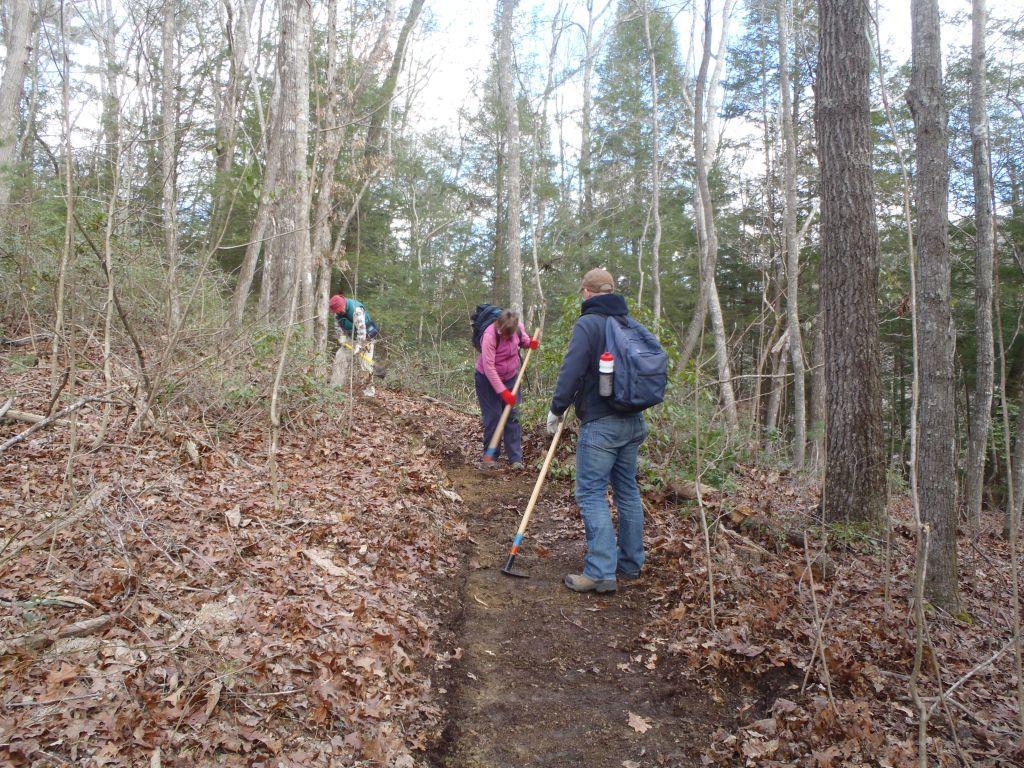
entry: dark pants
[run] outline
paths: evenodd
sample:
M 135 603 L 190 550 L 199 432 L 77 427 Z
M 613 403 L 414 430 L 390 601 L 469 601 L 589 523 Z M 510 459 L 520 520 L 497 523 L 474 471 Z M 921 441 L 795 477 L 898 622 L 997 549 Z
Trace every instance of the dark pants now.
M 475 372 L 476 393 L 480 407 L 483 426 L 483 445 L 485 452 L 489 445 L 496 429 L 505 405 L 499 394 L 495 392 L 489 381 L 483 374 Z M 523 458 L 522 443 L 522 431 L 517 409 L 513 408 L 506 423 L 502 440 L 498 445 L 494 458 L 497 459 L 501 454 L 503 443 L 510 463 L 521 462 Z M 504 381 L 505 387 L 511 391 L 515 383 L 515 378 Z

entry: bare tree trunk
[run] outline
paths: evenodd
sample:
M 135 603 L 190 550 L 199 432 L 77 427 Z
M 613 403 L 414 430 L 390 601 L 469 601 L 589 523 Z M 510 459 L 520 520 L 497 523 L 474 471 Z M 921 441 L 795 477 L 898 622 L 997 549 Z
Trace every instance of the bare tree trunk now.
M 824 443 L 826 417 L 825 342 L 822 316 L 819 314 L 814 321 L 814 331 L 812 361 L 811 392 L 809 418 L 810 436 L 810 457 L 809 462 L 812 470 L 816 473 L 824 466 Z
M 719 84 L 723 68 L 729 26 L 734 5 L 734 0 L 725 0 L 722 13 L 723 23 L 715 65 L 709 82 L 705 90 L 707 105 L 702 110 L 704 114 L 703 133 L 705 137 L 704 146 L 705 166 L 714 167 L 718 159 L 719 140 L 716 125 L 719 98 L 720 94 Z M 698 270 L 701 288 L 694 314 L 685 333 L 678 365 L 681 369 L 687 365 L 695 350 L 702 331 L 706 322 L 708 310 L 708 297 L 705 289 L 704 264 L 706 253 L 700 251 Z M 694 214 L 697 225 L 698 242 L 701 237 L 700 229 L 703 219 L 700 206 L 700 191 L 694 197 Z M 691 30 L 691 52 L 696 31 L 696 12 L 693 17 L 693 26 Z M 696 103 L 687 96 L 688 104 L 696 110 Z M 686 68 L 691 72 L 689 61 Z
M 70 105 L 70 67 L 66 29 L 66 12 L 64 0 L 59 1 L 59 29 L 61 44 L 61 125 L 64 145 L 65 223 L 63 247 L 59 261 L 55 305 L 55 314 L 51 353 L 51 368 L 50 385 L 51 409 L 55 406 L 60 388 L 60 351 L 64 333 L 67 270 L 73 255 L 75 206 Z
M 714 57 L 715 61 L 707 87 L 707 102 L 704 110 L 705 116 L 705 139 L 706 155 L 710 166 L 717 165 L 720 138 L 717 124 L 718 114 L 723 91 L 720 85 L 725 63 L 728 57 L 727 47 L 730 24 L 736 0 L 724 0 L 722 11 L 722 28 L 717 49 Z
M 367 133 L 366 150 L 366 159 L 376 159 L 382 150 L 380 139 L 384 118 L 389 112 L 390 105 L 393 100 L 411 34 L 417 22 L 425 0 L 412 0 L 398 38 L 388 72 L 380 88 L 380 108 L 374 111 Z
M 216 167 L 209 239 L 212 244 L 216 244 L 222 235 L 230 199 L 229 178 L 234 165 L 234 156 L 238 127 L 243 118 L 242 110 L 244 97 L 249 80 L 248 59 L 250 44 L 250 28 L 257 0 L 223 0 L 226 16 L 225 31 L 229 55 L 229 69 L 227 83 L 220 97 L 215 126 L 215 153 Z
M 921 437 L 918 460 L 921 506 L 930 531 L 925 591 L 927 598 L 938 606 L 955 611 L 959 607 L 956 549 L 955 465 L 953 368 L 954 360 L 954 336 L 950 302 L 950 262 L 948 250 L 948 127 L 942 89 L 940 22 L 937 0 L 912 0 L 912 73 L 907 99 L 914 120 L 916 144 L 916 196 L 918 219 L 918 293 L 917 302 L 920 339 L 920 419 Z
M 711 0 L 705 0 L 704 39 L 703 54 L 696 82 L 694 105 L 694 152 L 697 170 L 698 187 L 703 223 L 703 280 L 702 293 L 706 295 L 707 307 L 711 318 L 722 403 L 728 429 L 734 432 L 738 427 L 738 413 L 733 389 L 726 334 L 715 279 L 718 245 L 717 235 L 705 157 L 704 134 L 704 109 L 706 82 L 711 51 L 712 38 Z
M 778 348 L 773 348 L 772 352 L 775 361 L 772 368 L 772 379 L 770 383 L 770 395 L 766 413 L 765 428 L 766 432 L 770 433 L 778 429 L 778 420 L 785 383 L 785 375 L 787 370 L 789 338 L 788 328 L 778 340 Z
M 815 115 L 821 182 L 821 302 L 825 348 L 826 450 L 822 503 L 827 521 L 860 520 L 879 522 L 883 519 L 886 498 L 884 444 L 882 429 L 878 305 L 880 251 L 874 205 L 874 181 L 872 176 L 869 83 L 871 57 L 867 34 L 869 7 L 864 3 L 851 3 L 846 0 L 820 0 L 818 82 Z
M 31 61 L 29 65 L 30 80 L 26 108 L 26 126 L 17 149 L 17 156 L 21 163 L 31 165 L 34 154 L 36 127 L 38 123 L 41 71 L 40 66 L 42 46 L 40 44 L 41 33 L 40 24 L 36 22 L 31 44 Z M 0 186 L 4 183 L 2 177 L 3 171 L 0 165 Z
M 275 510 L 280 510 L 280 487 L 278 481 L 278 471 L 277 454 L 280 436 L 281 426 L 279 403 L 280 386 L 282 381 L 288 353 L 289 345 L 293 330 L 296 323 L 296 309 L 300 287 L 296 281 L 290 287 L 290 302 L 283 319 L 285 326 L 285 331 L 280 354 L 271 390 L 270 415 L 271 430 L 268 448 L 268 470 L 270 478 L 271 490 Z M 298 0 L 301 4 L 305 0 Z
M 107 392 L 113 390 L 112 353 L 112 326 L 115 300 L 114 253 L 112 242 L 120 176 L 120 142 L 113 147 L 111 174 L 111 183 L 106 214 L 103 249 L 104 258 L 102 263 L 107 290 L 104 313 L 103 334 L 103 362 L 104 387 Z M 104 443 L 114 405 L 108 401 L 104 406 L 100 429 L 93 446 L 98 447 Z
M 1009 534 L 1012 530 L 1012 525 L 1020 525 L 1024 508 L 1024 408 L 1019 408 L 1014 436 L 1014 443 L 1011 463 L 1013 471 L 1014 488 L 1018 489 L 1012 506 L 1008 506 L 1004 526 L 1004 533 Z M 1018 402 L 1024 401 L 1024 389 L 1018 395 Z
M 509 284 L 510 309 L 522 315 L 523 309 L 523 296 L 520 221 L 521 211 L 520 170 L 520 136 L 517 100 L 513 82 L 512 65 L 512 39 L 514 15 L 517 0 L 500 0 L 499 49 L 498 53 L 499 83 L 502 110 L 505 122 L 507 147 L 506 190 L 506 237 Z
M 594 0 L 586 0 L 587 16 L 587 25 L 584 31 L 584 53 L 582 82 L 581 143 L 579 168 L 581 187 L 581 240 L 585 254 L 589 257 L 589 246 L 593 221 L 593 207 L 592 148 L 591 144 L 593 104 L 592 83 L 594 64 L 598 43 L 595 39 L 594 32 L 597 22 L 610 5 L 610 0 L 596 14 L 594 8 Z
M 972 147 L 976 235 L 975 246 L 975 335 L 977 352 L 975 388 L 966 477 L 965 504 L 969 516 L 980 530 L 986 452 L 990 430 L 994 380 L 993 313 L 994 226 L 993 220 L 989 133 L 986 85 L 986 0 L 973 0 L 970 124 Z
M 1001 314 L 996 314 L 1000 369 L 1000 380 L 1001 418 L 1003 429 L 1003 443 L 1006 454 L 1006 476 L 1008 501 L 1006 505 L 1006 533 L 1009 540 L 1009 555 L 1011 563 L 1011 627 L 1017 685 L 1017 715 L 1020 726 L 1024 727 L 1024 651 L 1021 638 L 1020 572 L 1019 565 L 1019 518 L 1015 512 L 1020 503 L 1018 499 L 1024 495 L 1024 489 L 1016 484 L 1017 472 L 1013 462 L 1009 411 L 1008 406 L 1010 399 L 1007 388 L 1006 352 Z M 994 297 L 997 310 L 1001 305 L 1001 283 L 996 272 Z
M 337 118 L 340 91 L 337 87 L 338 64 L 337 59 L 337 0 L 328 0 L 326 47 L 327 70 L 317 117 L 321 133 L 314 156 L 313 172 L 318 174 L 315 193 L 316 200 L 312 224 L 312 256 L 316 263 L 317 280 L 314 301 L 315 318 L 314 341 L 317 351 L 326 353 L 328 337 L 329 320 L 327 304 L 330 287 L 332 265 L 329 257 L 331 244 L 331 215 L 334 199 L 335 169 L 340 153 L 342 132 L 328 123 Z
M 907 158 L 899 136 L 890 101 L 887 87 L 883 53 L 880 38 L 878 0 L 876 0 L 874 18 L 875 38 L 878 66 L 879 90 L 887 122 L 899 160 L 903 197 L 902 204 L 906 241 L 907 260 L 911 281 L 911 313 L 913 360 L 912 389 L 912 409 L 910 424 L 912 454 L 910 472 L 915 503 L 919 505 L 916 458 L 917 452 L 917 420 L 919 396 L 919 384 L 917 360 L 918 338 L 916 303 L 916 259 L 912 207 L 912 196 L 910 174 Z M 903 398 L 901 375 L 901 403 Z
M 22 96 L 26 67 L 30 51 L 30 40 L 35 17 L 30 0 L 11 0 L 7 22 L 8 37 L 2 78 L 0 82 L 0 213 L 7 206 L 10 193 L 10 166 L 15 159 L 17 146 L 17 132 L 19 121 L 19 104 Z
M 540 120 L 536 122 L 533 136 L 534 152 L 534 161 L 531 168 L 530 193 L 533 200 L 532 231 L 531 235 L 534 287 L 536 295 L 536 302 L 540 305 L 541 321 L 546 317 L 547 305 L 540 274 L 539 251 L 542 230 L 546 216 L 546 208 L 544 199 L 537 191 L 537 170 L 546 154 L 550 131 L 548 124 L 548 109 L 549 101 L 554 85 L 554 69 L 561 36 L 565 28 L 565 9 L 561 0 L 551 23 L 551 45 L 549 49 L 545 85 L 541 98 L 541 109 Z M 543 141 L 540 134 L 543 130 L 547 132 Z
M 279 59 L 278 64 L 281 80 L 278 120 L 280 126 L 278 198 L 274 213 L 274 238 L 269 244 L 270 270 L 264 269 L 263 279 L 270 282 L 267 298 L 268 315 L 275 321 L 284 322 L 288 316 L 292 302 L 291 290 L 299 291 L 295 316 L 303 320 L 309 316 L 309 308 L 305 303 L 311 295 L 308 180 L 307 161 L 309 98 L 308 76 L 309 58 L 310 6 L 305 0 L 283 0 L 281 7 Z M 312 334 L 311 322 L 307 331 Z
M 119 67 L 116 52 L 116 31 L 113 7 L 111 0 L 104 0 L 102 24 L 102 34 L 97 34 L 97 39 L 103 60 L 101 75 L 102 113 L 101 118 L 103 145 L 100 154 L 104 164 L 103 172 L 98 176 L 109 186 L 115 174 L 115 155 L 118 155 L 117 146 L 119 139 L 119 113 L 120 105 L 117 76 Z
M 777 11 L 779 36 L 778 41 L 781 105 L 781 120 L 784 143 L 783 175 L 785 194 L 784 217 L 784 234 L 786 253 L 788 347 L 793 371 L 794 421 L 793 448 L 793 465 L 796 470 L 804 466 L 806 439 L 806 404 L 803 348 L 799 317 L 799 255 L 800 245 L 797 235 L 797 186 L 796 145 L 790 88 L 789 47 L 791 14 L 786 0 L 779 0 Z
M 280 126 L 277 116 L 280 93 L 280 80 L 276 78 L 270 102 L 270 126 L 264 125 L 261 137 L 265 162 L 264 174 L 260 187 L 260 196 L 245 253 L 232 299 L 230 313 L 232 329 L 236 331 L 241 327 L 245 307 L 252 284 L 261 251 L 270 252 L 269 248 L 265 246 L 264 238 L 269 224 L 274 192 L 277 187 L 279 145 L 280 141 Z M 267 306 L 261 306 L 261 315 L 265 315 Z M 264 296 L 264 292 L 261 285 L 261 305 Z M 265 262 L 265 273 L 269 272 Z M 267 273 L 264 279 L 270 279 Z
M 175 62 L 176 24 L 177 7 L 172 3 L 166 3 L 163 10 L 162 40 L 161 105 L 162 124 L 160 145 L 162 189 L 162 225 L 164 232 L 167 267 L 167 326 L 169 335 L 181 322 L 181 311 L 177 276 L 179 264 L 177 225 L 176 166 L 176 135 L 178 104 L 176 92 L 177 71 Z
M 764 330 L 764 325 L 767 312 L 762 310 L 759 326 L 758 356 L 754 374 L 755 388 L 752 403 L 752 412 L 755 442 L 754 442 L 755 451 L 759 445 L 764 423 L 765 410 L 763 406 L 765 370 L 772 358 L 772 352 L 777 342 L 782 325 L 782 318 L 778 312 L 773 312 L 774 318 L 773 325 L 767 335 Z M 768 279 L 766 270 L 762 270 L 762 306 L 768 304 L 767 295 Z M 772 376 L 770 368 L 768 376 Z M 769 385 L 772 383 L 769 377 Z
M 661 305 L 660 256 L 660 246 L 662 234 L 662 223 L 660 213 L 660 149 L 658 75 L 654 49 L 652 44 L 650 28 L 650 11 L 647 0 L 643 1 L 643 16 L 645 41 L 648 57 L 651 94 L 652 161 L 651 176 L 652 185 L 651 212 L 654 224 L 651 267 L 652 273 L 653 293 L 654 333 L 660 330 Z

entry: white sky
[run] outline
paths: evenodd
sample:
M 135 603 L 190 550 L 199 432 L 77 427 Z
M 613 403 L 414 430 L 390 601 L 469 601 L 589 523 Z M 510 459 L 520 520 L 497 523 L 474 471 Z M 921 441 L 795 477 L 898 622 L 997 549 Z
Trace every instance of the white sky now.
M 421 59 L 429 58 L 432 73 L 416 106 L 422 120 L 428 125 L 455 128 L 460 107 L 477 102 L 478 83 L 485 77 L 493 43 L 494 0 L 440 0 L 427 5 L 437 27 L 416 45 L 414 54 Z M 910 0 L 879 0 L 883 47 L 899 62 L 910 58 Z M 521 33 L 514 42 L 519 61 L 534 56 L 546 57 L 548 30 L 541 25 L 535 38 L 527 33 L 531 17 L 551 18 L 558 0 L 522 0 L 516 14 Z M 952 47 L 970 45 L 970 0 L 940 0 L 940 7 L 944 16 L 943 43 L 947 51 Z M 1024 12 L 1024 0 L 989 0 L 989 15 L 1017 16 Z M 680 49 L 685 54 L 689 40 L 690 15 L 684 11 L 677 16 Z M 738 37 L 743 9 L 741 0 L 735 11 L 729 38 Z M 578 79 L 565 87 L 565 96 L 570 105 L 578 101 Z M 575 18 L 585 18 L 581 2 L 567 0 L 569 7 L 580 6 Z M 720 0 L 713 3 L 716 14 L 716 28 L 720 15 Z M 574 46 L 577 64 L 579 56 L 578 46 Z M 614 5 L 604 17 L 612 16 L 614 10 Z M 679 0 L 669 0 L 672 5 L 679 6 Z

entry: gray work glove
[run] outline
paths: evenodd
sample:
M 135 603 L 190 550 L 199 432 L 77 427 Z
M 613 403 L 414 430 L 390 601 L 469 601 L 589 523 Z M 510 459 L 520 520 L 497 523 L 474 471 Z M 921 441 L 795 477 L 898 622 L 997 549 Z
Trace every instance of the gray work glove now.
M 556 434 L 558 426 L 562 419 L 554 413 L 549 411 L 546 424 L 547 432 L 552 435 Z

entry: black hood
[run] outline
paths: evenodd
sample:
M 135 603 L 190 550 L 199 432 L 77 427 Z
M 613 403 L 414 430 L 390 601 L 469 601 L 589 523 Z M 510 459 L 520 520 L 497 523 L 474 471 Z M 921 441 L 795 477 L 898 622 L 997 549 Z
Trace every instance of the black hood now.
M 598 294 L 583 302 L 581 310 L 581 315 L 595 314 L 609 316 L 624 316 L 628 314 L 628 307 L 624 298 L 621 294 Z

